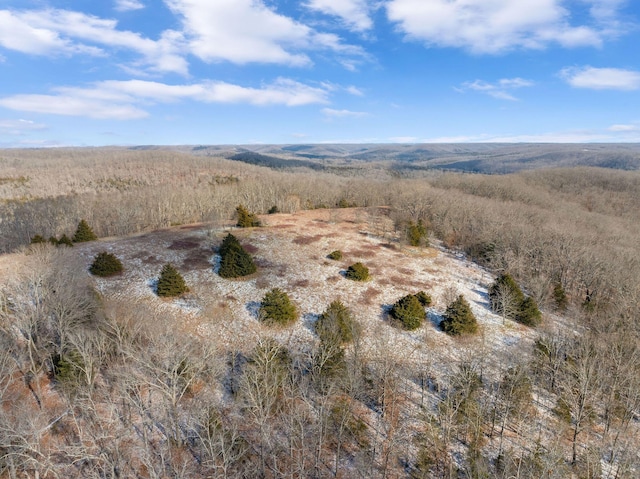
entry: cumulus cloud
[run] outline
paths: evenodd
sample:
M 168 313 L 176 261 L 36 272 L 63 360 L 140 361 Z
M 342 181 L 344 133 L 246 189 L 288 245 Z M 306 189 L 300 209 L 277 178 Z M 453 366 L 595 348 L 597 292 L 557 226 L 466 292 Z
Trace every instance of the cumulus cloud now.
M 176 85 L 140 80 L 99 82 L 88 88 L 64 87 L 54 88 L 52 95 L 28 94 L 16 95 L 0 98 L 0 106 L 14 110 L 61 115 L 87 117 L 97 119 L 115 119 L 119 120 L 140 119 L 148 116 L 148 112 L 143 108 L 149 105 L 187 100 L 209 103 L 242 103 L 260 106 L 276 105 L 295 106 L 327 102 L 329 92 L 325 89 L 304 84 L 285 78 L 280 78 L 270 84 L 264 85 L 258 88 L 242 86 L 224 82 L 208 81 L 194 84 Z
M 607 89 L 628 91 L 640 89 L 640 72 L 638 71 L 614 68 L 597 68 L 589 66 L 583 67 L 571 67 L 563 69 L 559 75 L 572 86 L 576 88 L 581 88 L 601 90 Z
M 487 82 L 482 80 L 476 80 L 472 82 L 464 82 L 461 87 L 455 89 L 460 92 L 469 91 L 475 91 L 483 93 L 498 99 L 513 101 L 517 101 L 517 98 L 510 92 L 513 90 L 525 87 L 530 87 L 534 85 L 532 81 L 516 77 L 517 78 L 501 79 L 494 83 Z
M 283 64 L 298 66 L 311 65 L 311 60 L 305 52 L 314 49 L 328 49 L 340 54 L 351 55 L 363 53 L 359 47 L 344 44 L 337 35 L 318 32 L 306 25 L 280 14 L 268 7 L 260 0 L 217 0 L 213 2 L 209 0 L 164 0 L 172 11 L 181 17 L 190 52 L 206 62 L 227 61 L 242 64 L 253 62 Z
M 165 31 L 157 41 L 146 38 L 135 32 L 118 30 L 116 21 L 104 19 L 79 12 L 64 10 L 41 10 L 9 11 L 0 11 L 0 46 L 24 53 L 39 55 L 64 54 L 84 54 L 106 56 L 105 48 L 111 48 L 132 51 L 141 55 L 143 64 L 156 71 L 186 74 L 188 66 L 180 51 L 181 33 L 169 30 Z
M 130 11 L 137 10 L 145 8 L 145 5 L 141 1 L 137 0 L 116 0 L 114 8 L 118 11 Z
M 389 20 L 398 24 L 398 28 L 409 37 L 435 46 L 463 48 L 478 54 L 494 54 L 518 48 L 541 49 L 553 43 L 566 47 L 587 46 L 600 46 L 605 38 L 613 33 L 612 26 L 622 2 L 615 0 L 584 0 L 592 5 L 587 25 L 572 25 L 568 2 L 556 0 L 391 0 L 386 5 Z
M 311 0 L 305 5 L 311 9 L 329 15 L 337 17 L 350 29 L 354 31 L 360 32 L 372 29 L 373 23 L 370 17 L 370 11 L 369 6 L 366 0 Z

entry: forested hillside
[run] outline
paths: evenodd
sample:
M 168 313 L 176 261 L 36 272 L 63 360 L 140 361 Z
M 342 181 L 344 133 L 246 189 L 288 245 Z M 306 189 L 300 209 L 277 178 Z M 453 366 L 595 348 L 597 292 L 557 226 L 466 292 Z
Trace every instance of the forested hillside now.
M 640 470 L 640 172 L 597 167 L 543 168 L 502 175 L 472 174 L 419 169 L 419 174 L 384 163 L 324 161 L 321 171 L 300 164 L 280 170 L 207 155 L 206 149 L 138 149 L 0 150 L 0 477 L 214 477 L 635 478 Z M 254 268 L 230 267 L 231 277 L 219 274 L 223 253 Z M 312 162 L 318 150 L 299 149 Z M 245 225 L 236 215 L 256 215 Z M 367 275 L 350 276 L 365 266 Z

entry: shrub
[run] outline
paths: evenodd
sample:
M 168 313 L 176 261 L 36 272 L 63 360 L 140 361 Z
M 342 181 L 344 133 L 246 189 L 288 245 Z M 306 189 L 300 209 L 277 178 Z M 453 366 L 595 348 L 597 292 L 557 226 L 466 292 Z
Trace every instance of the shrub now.
M 236 226 L 243 228 L 248 227 L 255 227 L 260 226 L 260 222 L 256 215 L 250 212 L 242 205 L 238 205 L 236 209 L 237 218 L 237 222 Z
M 123 266 L 120 260 L 114 255 L 105 251 L 104 251 L 97 254 L 89 270 L 91 274 L 102 277 L 108 277 L 119 273 L 123 271 Z
M 76 232 L 71 240 L 75 243 L 93 241 L 97 239 L 97 237 L 90 227 L 84 219 L 79 222 Z
M 38 234 L 37 234 L 31 238 L 30 243 L 33 244 L 38 244 L 45 243 L 46 241 L 44 237 Z
M 414 330 L 421 326 L 426 317 L 426 313 L 422 304 L 416 295 L 406 295 L 397 301 L 392 307 L 390 313 L 391 317 L 400 322 L 405 329 L 410 330 Z
M 234 278 L 246 276 L 256 272 L 257 268 L 252 258 L 244 249 L 240 244 L 235 236 L 228 234 L 224 239 L 219 249 L 219 253 L 221 258 L 220 268 L 218 274 L 224 278 Z
M 462 295 L 459 295 L 457 299 L 448 306 L 443 316 L 443 319 L 440 325 L 441 329 L 446 333 L 452 335 L 472 334 L 477 332 L 478 327 L 476 319 L 472 312 L 469 304 Z
M 56 237 L 54 236 L 50 236 L 48 240 L 49 243 L 55 246 L 59 245 L 58 244 L 58 241 Z
M 340 250 L 336 250 L 332 252 L 327 256 L 330 259 L 337 261 L 341 260 L 343 256 L 342 252 Z
M 369 279 L 369 271 L 367 267 L 360 262 L 358 262 L 350 266 L 349 266 L 346 272 L 346 278 L 356 281 L 365 281 Z
M 284 326 L 292 323 L 296 321 L 298 314 L 295 306 L 290 300 L 287 294 L 278 288 L 274 288 L 265 294 L 260 304 L 259 316 L 262 321 L 268 324 L 274 324 Z
M 181 295 L 189 290 L 183 278 L 177 270 L 170 264 L 165 264 L 162 269 L 158 280 L 157 291 L 158 296 L 163 297 L 172 297 Z
M 279 213 L 279 208 L 275 205 L 268 210 L 268 214 L 275 214 Z
M 340 300 L 334 300 L 320 316 L 315 324 L 315 330 L 322 342 L 329 342 L 341 344 L 349 343 L 353 340 L 355 327 L 355 323 L 350 310 Z

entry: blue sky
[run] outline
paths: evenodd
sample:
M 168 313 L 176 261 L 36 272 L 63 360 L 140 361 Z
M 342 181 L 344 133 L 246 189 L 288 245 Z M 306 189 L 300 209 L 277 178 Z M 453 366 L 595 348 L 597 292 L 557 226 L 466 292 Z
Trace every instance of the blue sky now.
M 91 0 L 0 0 L 0 147 L 81 146 L 157 144 L 216 144 L 362 142 L 640 142 L 640 2 L 636 0 Z

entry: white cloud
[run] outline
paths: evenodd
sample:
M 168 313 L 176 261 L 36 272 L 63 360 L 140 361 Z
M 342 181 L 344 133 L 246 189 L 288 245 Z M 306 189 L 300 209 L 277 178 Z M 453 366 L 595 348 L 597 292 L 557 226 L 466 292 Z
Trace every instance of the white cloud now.
M 331 118 L 358 118 L 368 116 L 368 113 L 364 112 L 351 111 L 346 109 L 338 110 L 329 108 L 325 108 L 321 111 L 326 117 Z
M 263 0 L 164 0 L 174 12 L 182 17 L 190 51 L 205 62 L 228 61 L 239 64 L 246 64 L 251 62 L 285 64 L 296 66 L 310 65 L 311 61 L 305 51 L 317 49 L 329 49 L 341 55 L 364 55 L 360 47 L 345 45 L 337 35 L 317 32 L 310 27 L 278 13 L 264 4 Z
M 509 90 L 519 89 L 520 88 L 533 86 L 535 82 L 517 77 L 518 78 L 502 79 L 495 83 L 491 83 L 481 80 L 476 80 L 472 82 L 466 82 L 460 87 L 455 90 L 462 92 L 470 90 L 473 91 L 481 92 L 498 99 L 513 101 L 517 101 L 517 99 Z
M 616 124 L 609 127 L 608 130 L 613 132 L 626 133 L 633 133 L 640 132 L 640 125 L 638 124 Z
M 328 15 L 339 17 L 346 26 L 351 30 L 360 32 L 372 29 L 373 23 L 370 17 L 370 10 L 366 0 L 310 0 L 306 6 L 311 9 L 321 12 Z
M 137 10 L 145 8 L 145 5 L 139 0 L 115 0 L 115 10 L 120 11 L 130 11 Z
M 20 136 L 32 131 L 39 131 L 47 129 L 46 125 L 32 121 L 23 119 L 13 120 L 3 119 L 5 120 L 0 119 L 0 132 L 7 135 Z
M 272 83 L 259 88 L 245 87 L 229 83 L 210 81 L 186 85 L 172 85 L 156 82 L 138 80 L 124 81 L 106 81 L 100 82 L 89 88 L 61 87 L 54 89 L 53 93 L 48 95 L 36 94 L 25 94 L 0 98 L 0 106 L 14 110 L 61 115 L 87 117 L 97 119 L 114 119 L 123 120 L 144 118 L 148 116 L 145 106 L 161 103 L 168 103 L 187 100 L 209 103 L 242 103 L 260 106 L 276 105 L 295 106 L 322 103 L 326 103 L 329 93 L 326 89 L 309 86 L 283 77 Z
M 563 69 L 559 75 L 568 82 L 572 87 L 601 90 L 605 89 L 622 90 L 636 90 L 640 89 L 640 72 L 638 71 L 613 68 L 596 68 L 589 66 L 579 68 L 572 67 Z
M 554 43 L 567 47 L 586 46 L 600 46 L 606 37 L 615 33 L 611 28 L 622 2 L 615 0 L 585 0 L 593 6 L 588 21 L 589 25 L 572 25 L 568 2 L 556 0 L 391 0 L 387 4 L 387 12 L 389 20 L 398 24 L 399 29 L 409 37 L 435 46 L 465 48 L 474 53 L 498 53 L 517 48 L 540 49 Z M 608 24 L 603 24 L 605 18 Z
M 107 55 L 103 47 L 132 51 L 142 56 L 141 64 L 149 66 L 156 71 L 186 74 L 188 66 L 181 52 L 181 33 L 169 30 L 165 31 L 157 41 L 146 38 L 135 32 L 118 30 L 116 21 L 104 19 L 78 12 L 63 10 L 30 10 L 15 12 L 5 10 L 0 12 L 0 46 L 24 53 L 39 55 L 64 54 L 75 54 L 80 53 L 98 56 Z

